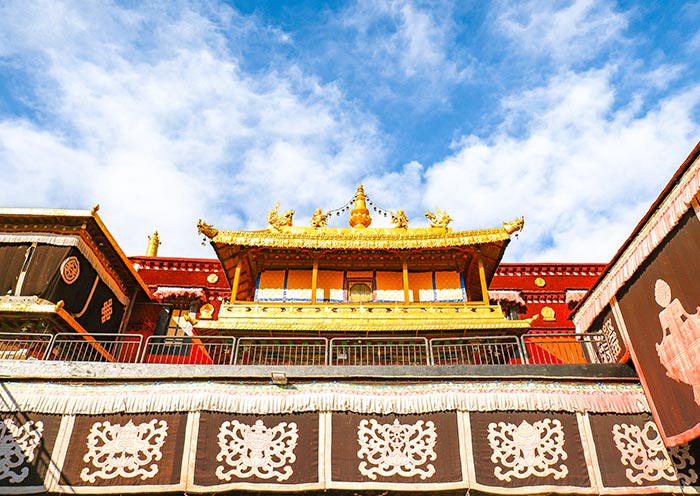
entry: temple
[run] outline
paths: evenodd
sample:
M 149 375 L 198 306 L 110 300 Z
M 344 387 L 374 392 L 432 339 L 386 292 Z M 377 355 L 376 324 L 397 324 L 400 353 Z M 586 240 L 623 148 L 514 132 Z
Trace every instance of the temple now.
M 609 264 L 501 263 L 506 249 L 525 224 L 521 217 L 483 230 L 455 231 L 449 226 L 458 212 L 431 211 L 414 223 L 403 210 L 381 209 L 361 185 L 347 202 L 336 208 L 320 207 L 302 223 L 276 205 L 268 214 L 265 230 L 233 231 L 200 220 L 195 228 L 214 251 L 208 259 L 159 257 L 159 233 L 150 235 L 144 256 L 125 256 L 101 219 L 97 210 L 0 209 L 0 417 L 0 493 L 9 494 L 223 493 L 228 494 L 552 494 L 697 494 L 700 489 L 700 368 L 693 360 L 700 348 L 700 143 L 684 162 Z M 374 215 L 391 219 L 391 227 L 372 227 Z

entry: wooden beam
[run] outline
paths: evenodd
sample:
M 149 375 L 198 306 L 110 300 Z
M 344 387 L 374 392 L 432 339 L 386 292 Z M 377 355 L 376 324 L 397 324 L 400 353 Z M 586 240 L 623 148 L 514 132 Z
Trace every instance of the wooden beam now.
M 317 281 L 319 261 L 319 257 L 315 256 L 313 260 L 312 283 L 312 288 L 311 303 L 316 305 L 317 301 L 316 291 L 317 289 Z
M 402 265 L 403 281 L 404 301 L 405 305 L 410 303 L 408 272 L 408 267 L 407 258 L 404 254 L 402 257 Z
M 231 292 L 231 299 L 230 297 L 231 303 L 236 301 L 241 272 L 242 262 L 242 256 L 238 256 L 237 262 L 234 275 L 234 279 Z
M 487 288 L 485 272 L 483 263 L 480 251 L 477 254 L 477 258 L 479 274 L 480 286 L 481 286 L 482 300 L 485 304 L 489 304 L 488 288 Z

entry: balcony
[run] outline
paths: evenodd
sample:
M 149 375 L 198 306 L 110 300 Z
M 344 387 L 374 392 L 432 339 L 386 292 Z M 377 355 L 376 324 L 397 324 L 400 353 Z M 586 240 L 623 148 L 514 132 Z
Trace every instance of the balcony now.
M 349 332 L 357 333 L 361 330 L 368 335 L 379 332 L 392 332 L 417 333 L 423 331 L 486 330 L 499 331 L 506 334 L 521 334 L 529 330 L 531 320 L 507 320 L 500 306 L 474 302 L 431 302 L 413 303 L 377 302 L 357 303 L 259 302 L 236 302 L 222 305 L 217 320 L 201 320 L 196 327 L 200 334 L 235 332 L 239 333 L 248 331 L 252 334 L 275 332 L 316 332 L 320 333 Z

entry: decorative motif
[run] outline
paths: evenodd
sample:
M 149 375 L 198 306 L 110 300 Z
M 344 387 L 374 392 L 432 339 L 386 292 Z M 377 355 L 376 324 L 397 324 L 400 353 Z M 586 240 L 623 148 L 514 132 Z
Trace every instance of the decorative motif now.
M 101 309 L 101 323 L 103 324 L 108 321 L 111 317 L 113 313 L 113 302 L 112 298 L 110 298 L 104 302 Z
M 612 429 L 614 442 L 621 455 L 621 463 L 626 466 L 625 475 L 630 482 L 641 485 L 645 481 L 654 482 L 662 479 L 673 482 L 679 481 L 686 485 L 694 485 L 698 480 L 698 474 L 693 468 L 684 473 L 679 472 L 696 463 L 695 458 L 691 455 L 689 445 L 684 445 L 666 450 L 661 437 L 654 423 L 648 420 L 643 428 L 637 425 L 624 424 L 615 424 Z
M 512 477 L 522 479 L 533 476 L 542 478 L 552 476 L 557 480 L 567 476 L 568 468 L 563 463 L 556 467 L 559 462 L 567 459 L 568 455 L 564 449 L 564 434 L 561 422 L 556 419 L 545 418 L 532 424 L 524 420 L 518 425 L 502 422 L 488 424 L 488 436 L 489 444 L 493 451 L 491 459 L 494 464 L 501 463 L 494 470 L 494 475 L 500 480 L 510 481 Z
M 545 306 L 541 309 L 540 314 L 542 315 L 543 321 L 554 321 L 556 320 L 555 316 L 555 312 L 554 309 L 548 306 Z
M 407 229 L 409 222 L 404 210 L 400 209 L 395 213 L 391 212 L 391 222 L 396 228 L 401 229 Z
M 219 278 L 217 274 L 213 273 L 212 273 L 207 276 L 207 282 L 213 284 L 217 282 L 218 282 Z
M 430 228 L 446 228 L 453 219 L 445 212 L 440 210 L 439 208 L 435 208 L 435 213 L 429 212 L 424 213 L 425 217 L 429 220 Z
M 274 477 L 280 482 L 288 479 L 293 473 L 292 465 L 296 459 L 294 451 L 297 445 L 298 437 L 298 429 L 295 422 L 288 423 L 282 422 L 271 428 L 266 427 L 261 420 L 257 420 L 253 426 L 247 425 L 234 420 L 221 423 L 218 438 L 218 443 L 220 451 L 216 459 L 227 464 L 218 466 L 215 473 L 220 480 L 230 481 L 232 477 L 245 478 L 256 476 L 263 479 L 270 479 Z M 225 469 L 231 467 L 229 471 Z
M 435 460 L 437 456 L 434 450 L 437 440 L 437 433 L 433 422 L 419 420 L 414 424 L 401 424 L 397 418 L 392 424 L 380 424 L 374 419 L 361 421 L 358 427 L 358 440 L 360 448 L 356 456 L 363 460 L 358 467 L 361 474 L 375 481 L 378 475 L 386 477 L 397 474 L 403 477 L 412 477 L 418 475 L 423 480 L 430 478 L 435 472 L 435 465 L 426 462 Z
M 29 474 L 29 468 L 25 466 L 19 471 L 13 470 L 26 463 L 30 463 L 34 460 L 36 448 L 39 444 L 43 435 L 44 426 L 42 421 L 28 421 L 21 425 L 16 425 L 13 419 L 6 419 L 0 423 L 0 481 L 6 479 L 11 483 L 21 483 Z
M 546 282 L 544 278 L 541 277 L 537 277 L 534 282 L 536 286 L 542 288 L 546 286 Z
M 520 217 L 510 222 L 504 222 L 503 225 L 504 230 L 509 234 L 512 234 L 523 229 L 524 225 L 524 217 Z
M 60 273 L 63 280 L 66 284 L 70 285 L 74 283 L 78 278 L 80 273 L 80 262 L 76 256 L 70 256 L 63 261 L 60 267 Z
M 295 212 L 294 210 L 288 210 L 284 215 L 280 216 L 279 213 L 279 201 L 276 205 L 272 210 L 269 211 L 267 220 L 269 225 L 274 231 L 278 231 L 280 227 L 288 226 L 292 226 L 293 222 L 293 216 Z
M 321 228 L 326 226 L 331 216 L 331 212 L 324 213 L 319 207 L 314 212 L 314 213 L 310 221 L 310 225 L 315 228 Z
M 125 426 L 108 422 L 95 422 L 88 433 L 87 444 L 88 451 L 83 458 L 84 463 L 90 462 L 98 470 L 92 473 L 88 467 L 83 468 L 79 477 L 84 481 L 94 483 L 98 477 L 105 480 L 117 477 L 131 478 L 139 476 L 143 480 L 154 477 L 159 471 L 158 464 L 154 463 L 162 458 L 161 450 L 167 435 L 168 423 L 164 420 L 154 419 L 148 423 L 142 423 L 137 426 L 130 420 Z
M 198 234 L 202 234 L 211 239 L 217 235 L 219 231 L 211 225 L 206 223 L 199 219 L 197 223 Z
M 662 342 L 656 344 L 656 351 L 661 363 L 667 370 L 666 375 L 678 382 L 682 382 L 692 386 L 693 390 L 695 403 L 700 405 L 700 366 L 696 358 L 700 352 L 700 306 L 695 314 L 688 314 L 681 303 L 677 298 L 671 301 L 671 288 L 663 279 L 657 279 L 655 286 L 655 300 L 664 309 L 658 314 L 662 329 Z
M 200 318 L 205 319 L 209 319 L 213 318 L 213 314 L 215 309 L 213 305 L 209 303 L 202 305 L 200 309 Z
M 603 335 L 605 339 L 599 344 L 598 353 L 602 363 L 615 363 L 622 350 L 620 343 L 614 329 L 611 317 L 605 320 L 600 331 Z

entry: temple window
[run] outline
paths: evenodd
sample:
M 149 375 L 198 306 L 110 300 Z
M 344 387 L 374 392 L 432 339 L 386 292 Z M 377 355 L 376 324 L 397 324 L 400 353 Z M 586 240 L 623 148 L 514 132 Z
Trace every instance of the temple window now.
M 373 293 L 372 282 L 368 281 L 348 281 L 347 286 L 347 299 L 351 302 L 368 302 L 373 300 Z

